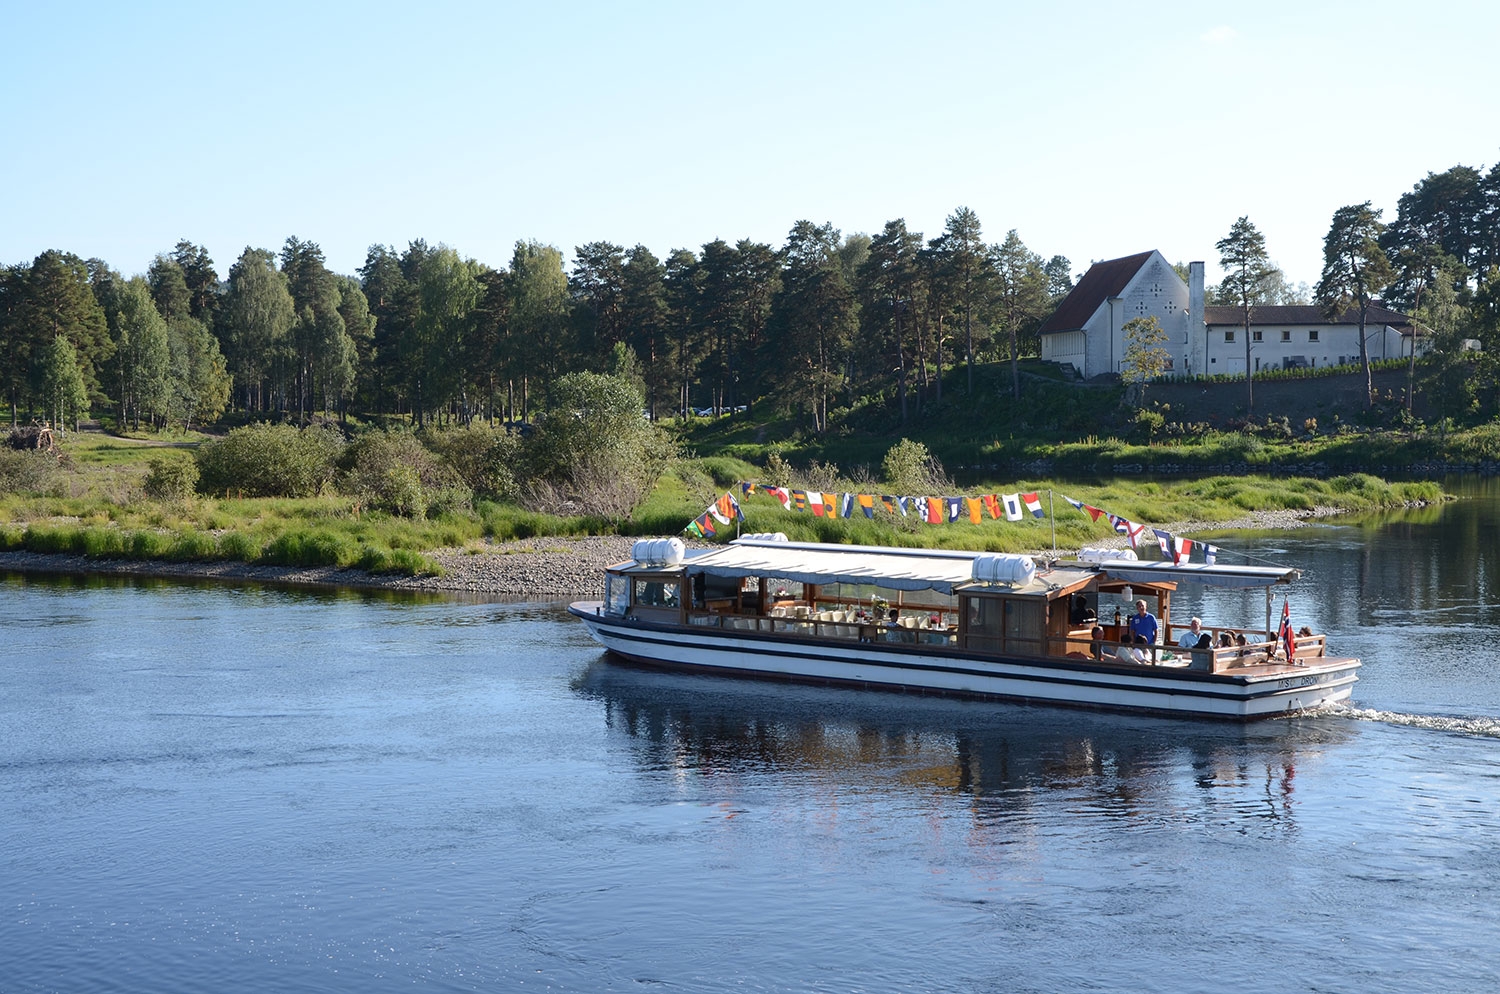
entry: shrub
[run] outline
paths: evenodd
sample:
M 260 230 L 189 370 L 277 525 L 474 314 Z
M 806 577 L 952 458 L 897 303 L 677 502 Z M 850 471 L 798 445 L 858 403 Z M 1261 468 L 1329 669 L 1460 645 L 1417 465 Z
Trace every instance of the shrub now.
M 149 462 L 149 468 L 143 483 L 143 489 L 146 496 L 158 500 L 184 500 L 193 495 L 200 475 L 196 464 L 190 460 L 179 458 L 153 457 Z
M 66 496 L 67 486 L 63 470 L 56 456 L 44 451 L 16 450 L 8 448 L 0 448 L 0 494 L 22 494 L 36 496 Z
M 522 500 L 529 508 L 573 515 L 590 514 L 626 518 L 650 492 L 659 477 L 676 458 L 676 443 L 658 426 L 641 417 L 642 397 L 628 377 L 576 372 L 560 378 L 553 388 L 553 405 L 526 447 L 527 482 L 522 489 Z
M 254 497 L 294 497 L 315 496 L 332 480 L 336 458 L 343 446 L 343 440 L 336 430 L 324 427 L 301 430 L 289 425 L 254 424 L 235 429 L 222 439 L 206 443 L 198 449 L 199 490 L 206 493 L 236 493 Z
M 882 476 L 894 494 L 921 494 L 950 491 L 954 488 L 940 464 L 923 443 L 904 438 L 887 451 L 882 461 Z
M 413 435 L 401 433 L 372 433 L 361 437 L 347 447 L 340 462 L 339 486 L 343 492 L 369 508 L 413 518 L 472 509 L 473 492 L 455 469 L 443 463 Z
M 490 427 L 476 422 L 466 427 L 423 433 L 422 442 L 442 458 L 475 496 L 495 500 L 511 500 L 519 491 L 516 469 L 521 453 L 521 437 L 507 429 Z

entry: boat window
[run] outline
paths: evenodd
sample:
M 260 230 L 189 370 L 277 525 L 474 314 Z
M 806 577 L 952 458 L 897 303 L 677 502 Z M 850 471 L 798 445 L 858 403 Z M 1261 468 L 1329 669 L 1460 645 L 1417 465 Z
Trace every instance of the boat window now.
M 1034 653 L 1039 651 L 1043 622 L 1043 606 L 1040 602 L 1015 598 L 991 597 L 970 597 L 968 601 L 968 648 L 984 651 L 1006 651 Z
M 780 578 L 768 578 L 766 589 L 770 592 L 769 597 L 771 603 L 782 601 L 798 601 L 803 599 L 804 593 L 803 586 L 801 582 Z
M 623 615 L 628 607 L 629 600 L 630 582 L 628 577 L 606 574 L 605 597 L 605 610 L 607 614 L 616 615 Z
M 635 592 L 634 601 L 636 605 L 652 607 L 677 607 L 679 603 L 678 583 L 674 582 L 666 582 L 642 578 L 636 578 L 635 583 Z

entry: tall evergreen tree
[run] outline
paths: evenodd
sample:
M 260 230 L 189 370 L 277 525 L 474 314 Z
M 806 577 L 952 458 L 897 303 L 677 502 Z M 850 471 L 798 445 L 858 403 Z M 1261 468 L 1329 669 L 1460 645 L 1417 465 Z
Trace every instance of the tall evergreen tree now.
M 901 422 L 904 426 L 909 419 L 908 348 L 907 340 L 913 320 L 920 273 L 918 260 L 922 249 L 922 234 L 908 231 L 904 218 L 886 222 L 881 233 L 872 239 L 867 258 L 859 270 L 858 277 L 862 300 L 861 319 L 865 340 L 877 354 L 889 356 L 894 366 Z
M 645 245 L 638 244 L 627 253 L 622 270 L 622 321 L 629 334 L 629 344 L 642 364 L 645 383 L 646 408 L 652 420 L 658 418 L 658 406 L 668 394 L 673 380 L 667 336 L 666 268 Z
M 977 214 L 971 208 L 959 207 L 947 220 L 944 232 L 934 243 L 941 276 L 947 286 L 947 297 L 962 320 L 965 338 L 965 357 L 968 375 L 968 393 L 973 394 L 974 332 L 976 320 L 983 321 L 984 311 L 992 293 L 993 272 Z
M 210 332 L 214 331 L 222 300 L 220 281 L 213 262 L 206 249 L 184 239 L 177 242 L 170 256 L 182 270 L 189 295 L 189 315 L 203 324 Z
M 820 434 L 828 428 L 829 399 L 838 387 L 842 366 L 857 318 L 857 302 L 845 279 L 838 254 L 841 234 L 828 223 L 818 227 L 805 219 L 794 224 L 782 253 L 784 264 L 781 290 L 773 304 L 767 341 L 782 371 L 781 401 L 788 410 L 804 410 L 811 415 L 814 430 Z
M 167 256 L 159 254 L 153 260 L 148 270 L 147 279 L 156 308 L 163 319 L 169 321 L 177 317 L 189 316 L 191 297 L 182 268 L 176 261 Z
M 1027 248 L 1019 237 L 1016 229 L 1011 229 L 1003 243 L 990 249 L 990 264 L 994 280 L 995 302 L 1001 322 L 1008 336 L 1013 398 L 1020 399 L 1018 360 L 1022 333 L 1035 330 L 1051 307 L 1051 298 L 1048 288 L 1048 279 L 1041 257 Z
M 105 315 L 94 293 L 87 264 L 75 254 L 49 250 L 39 254 L 26 271 L 17 318 L 37 348 L 33 358 L 40 361 L 42 348 L 50 347 L 53 338 L 59 334 L 66 336 L 75 349 L 77 362 L 91 398 L 102 398 L 101 372 L 114 351 Z
M 1389 262 L 1379 243 L 1384 227 L 1380 221 L 1381 211 L 1366 203 L 1344 206 L 1335 211 L 1324 245 L 1324 266 L 1315 293 L 1317 301 L 1330 320 L 1353 308 L 1358 309 L 1360 357 L 1365 379 L 1366 408 L 1373 406 L 1373 384 L 1366 330 L 1370 301 L 1392 281 L 1393 275 Z
M 1241 307 L 1243 335 L 1246 355 L 1247 416 L 1254 417 L 1253 373 L 1250 327 L 1253 307 L 1258 299 L 1271 267 L 1263 236 L 1246 216 L 1241 216 L 1232 226 L 1229 233 L 1215 245 L 1220 253 L 1220 263 L 1226 274 L 1219 291 Z
M 702 356 L 702 348 L 698 336 L 698 301 L 701 273 L 696 256 L 688 249 L 676 249 L 670 253 L 665 263 L 665 285 L 666 321 L 671 339 L 672 363 L 677 393 L 677 406 L 679 415 L 686 418 L 692 406 L 692 386 L 696 379 Z

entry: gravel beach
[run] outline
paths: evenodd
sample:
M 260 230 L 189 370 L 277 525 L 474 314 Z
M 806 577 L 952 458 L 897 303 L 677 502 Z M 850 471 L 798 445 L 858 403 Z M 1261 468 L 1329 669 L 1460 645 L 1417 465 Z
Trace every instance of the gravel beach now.
M 197 563 L 93 559 L 81 556 L 9 552 L 0 553 L 0 572 L 87 574 L 184 578 L 295 585 L 462 592 L 524 598 L 561 598 L 598 593 L 604 567 L 630 559 L 634 537 L 603 536 L 580 538 L 537 538 L 459 549 L 441 549 L 428 554 L 444 568 L 442 577 L 413 577 L 376 575 L 352 569 L 263 566 L 231 562 Z M 1245 529 L 1268 530 L 1296 528 L 1340 513 L 1336 508 L 1317 508 L 1310 511 L 1255 511 L 1235 520 L 1216 522 L 1180 521 L 1158 526 L 1175 534 L 1215 533 Z M 1123 546 L 1123 536 L 1109 536 L 1092 543 L 1099 546 Z

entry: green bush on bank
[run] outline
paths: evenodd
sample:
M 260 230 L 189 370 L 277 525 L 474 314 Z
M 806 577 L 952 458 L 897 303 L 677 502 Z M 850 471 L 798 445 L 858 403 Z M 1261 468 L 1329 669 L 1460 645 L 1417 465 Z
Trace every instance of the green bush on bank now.
M 345 442 L 336 430 L 324 427 L 297 428 L 290 425 L 253 424 L 232 430 L 223 439 L 202 443 L 196 454 L 200 476 L 198 489 L 205 494 L 235 494 L 254 497 L 309 497 L 319 494 L 333 479 L 336 460 Z
M 437 517 L 447 513 L 466 512 L 472 508 L 473 492 L 457 472 L 410 434 L 376 432 L 361 436 L 345 448 L 339 459 L 339 491 L 355 499 L 357 506 L 413 518 Z

